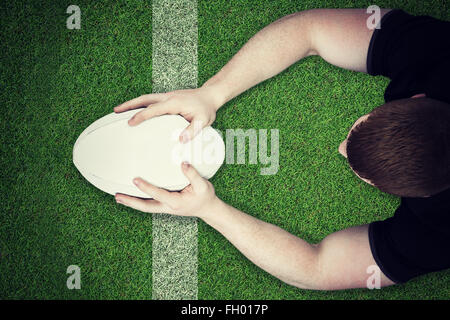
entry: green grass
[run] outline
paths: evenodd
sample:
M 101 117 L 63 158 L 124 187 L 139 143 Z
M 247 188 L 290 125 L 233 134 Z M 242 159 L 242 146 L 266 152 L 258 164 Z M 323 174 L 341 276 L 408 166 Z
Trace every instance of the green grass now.
M 82 30 L 67 30 L 65 26 L 69 1 L 48 1 L 29 4 L 1 3 L 1 100 L 0 199 L 3 204 L 0 217 L 0 298 L 71 298 L 76 299 L 151 298 L 152 279 L 151 216 L 116 205 L 112 197 L 94 188 L 78 173 L 72 162 L 72 147 L 78 135 L 93 121 L 112 111 L 112 107 L 121 102 L 151 91 L 151 33 L 152 9 L 150 1 L 78 1 L 82 14 Z M 219 197 L 234 206 L 259 218 L 277 225 L 309 241 L 317 242 L 330 233 L 351 226 L 391 216 L 399 202 L 397 198 L 380 192 L 356 178 L 336 149 L 355 119 L 383 103 L 383 92 L 389 80 L 335 68 L 315 56 L 294 65 L 280 75 L 261 84 L 231 101 L 219 111 L 214 126 L 222 130 L 229 128 L 276 128 L 280 130 L 280 170 L 275 176 L 261 176 L 259 165 L 224 165 L 212 180 Z M 199 251 L 198 298 L 206 299 L 448 299 L 450 295 L 450 272 L 446 271 L 417 278 L 405 284 L 372 291 L 363 289 L 334 292 L 311 292 L 288 286 L 254 266 L 217 232 L 200 221 L 199 226 Z M 253 34 L 274 20 L 292 12 L 317 7 L 366 7 L 372 3 L 361 1 L 199 1 L 199 86 L 217 72 Z M 444 1 L 421 2 L 379 1 L 379 7 L 399 7 L 416 14 L 428 14 L 450 20 L 449 4 Z M 67 290 L 65 269 L 72 264 L 81 266 L 82 290 Z

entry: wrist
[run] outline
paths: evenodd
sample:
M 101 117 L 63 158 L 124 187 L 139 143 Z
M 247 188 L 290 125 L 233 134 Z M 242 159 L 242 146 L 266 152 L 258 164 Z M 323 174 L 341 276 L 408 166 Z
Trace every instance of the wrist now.
M 217 215 L 221 209 L 223 205 L 223 201 L 216 196 L 206 205 L 200 211 L 196 216 L 206 222 L 213 216 Z
M 217 111 L 221 106 L 227 102 L 225 91 L 219 84 L 210 82 L 210 80 L 206 82 L 205 82 L 201 88 L 202 92 L 206 95 L 207 99 L 211 102 L 214 110 Z

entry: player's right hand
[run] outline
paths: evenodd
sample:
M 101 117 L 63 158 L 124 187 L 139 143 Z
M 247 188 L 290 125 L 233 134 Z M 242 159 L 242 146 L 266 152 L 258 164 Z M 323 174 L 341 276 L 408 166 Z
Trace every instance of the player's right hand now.
M 179 90 L 163 93 L 146 94 L 118 105 L 114 108 L 114 112 L 118 113 L 141 107 L 147 107 L 134 115 L 128 122 L 131 127 L 139 124 L 144 121 L 153 117 L 165 114 L 178 114 L 184 117 L 191 124 L 180 134 L 180 141 L 184 143 L 188 142 L 200 132 L 205 127 L 212 124 L 216 117 L 216 111 L 221 105 L 215 92 L 207 87 L 202 87 L 195 89 L 189 89 Z

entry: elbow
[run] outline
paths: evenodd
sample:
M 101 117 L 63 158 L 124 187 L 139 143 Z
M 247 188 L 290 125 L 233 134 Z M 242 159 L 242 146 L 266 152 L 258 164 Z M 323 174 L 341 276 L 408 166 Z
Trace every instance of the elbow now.
M 333 277 L 330 271 L 332 271 L 324 265 L 322 245 L 320 243 L 311 245 L 313 249 L 308 259 L 305 259 L 305 254 L 296 258 L 299 272 L 296 272 L 294 277 L 287 279 L 279 279 L 287 284 L 305 290 L 324 291 L 328 291 L 340 289 L 332 279 Z
M 315 21 L 317 20 L 317 16 L 321 14 L 322 9 L 308 9 L 310 10 L 298 11 L 283 18 L 291 18 L 297 22 L 297 26 L 296 30 L 300 31 L 304 38 L 303 39 L 307 45 L 307 50 L 304 55 L 304 57 L 315 55 L 319 55 L 318 51 L 315 49 L 313 32 L 314 34 L 314 29 L 316 25 Z
M 304 282 L 294 281 L 290 283 L 289 282 L 285 282 L 290 285 L 294 286 L 300 289 L 316 291 L 328 291 L 335 290 L 335 288 L 328 283 L 324 281 L 323 282 L 320 278 L 316 278 L 309 281 L 302 281 Z
M 305 290 L 326 291 L 335 289 L 327 279 L 324 275 L 323 269 L 320 262 L 320 254 L 319 245 L 311 245 L 315 248 L 314 252 L 307 263 L 305 260 L 305 256 L 298 258 L 298 270 L 293 277 L 283 279 L 280 277 L 279 279 L 289 285 Z
M 287 284 L 303 290 L 322 291 L 327 291 L 335 289 L 324 282 L 319 279 L 306 280 L 300 280 L 302 281 L 296 280 L 285 280 L 279 279 L 281 280 Z
M 333 284 L 328 281 L 325 280 L 319 275 L 316 276 L 311 278 L 307 280 L 301 279 L 303 280 L 286 280 L 288 281 L 281 280 L 283 281 L 287 284 L 303 290 L 322 291 L 332 291 L 338 289 Z

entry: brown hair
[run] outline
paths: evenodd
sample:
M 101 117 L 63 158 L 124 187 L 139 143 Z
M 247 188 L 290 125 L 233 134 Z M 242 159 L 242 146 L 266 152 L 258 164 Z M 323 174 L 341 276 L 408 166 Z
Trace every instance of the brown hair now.
M 450 105 L 430 98 L 410 98 L 392 101 L 378 107 L 372 111 L 367 119 L 356 126 L 351 132 L 347 141 L 347 154 L 349 163 L 353 170 L 361 177 L 369 180 L 382 191 L 403 197 L 421 197 L 433 195 L 450 187 Z

